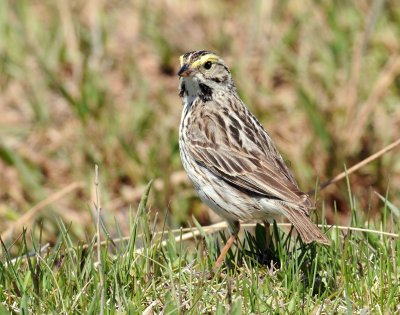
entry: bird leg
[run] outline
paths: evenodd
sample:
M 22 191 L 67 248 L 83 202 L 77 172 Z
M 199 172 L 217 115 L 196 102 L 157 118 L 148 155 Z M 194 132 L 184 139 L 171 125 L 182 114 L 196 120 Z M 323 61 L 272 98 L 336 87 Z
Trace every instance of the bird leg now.
M 230 238 L 228 240 L 225 245 L 222 249 L 220 254 L 215 264 L 214 269 L 215 270 L 219 269 L 219 268 L 222 264 L 225 258 L 227 253 L 233 244 L 237 237 L 238 233 L 240 229 L 240 223 L 237 221 L 233 222 L 228 222 L 229 227 L 231 234 Z
M 218 269 L 221 265 L 223 262 L 228 251 L 231 247 L 236 239 L 236 235 L 231 235 L 224 247 L 223 247 L 219 256 L 215 264 L 215 269 Z

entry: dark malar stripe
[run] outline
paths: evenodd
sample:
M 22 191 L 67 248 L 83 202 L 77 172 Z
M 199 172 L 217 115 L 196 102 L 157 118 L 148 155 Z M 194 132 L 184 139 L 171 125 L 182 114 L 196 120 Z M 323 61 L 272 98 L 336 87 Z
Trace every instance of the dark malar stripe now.
M 211 101 L 212 99 L 212 97 L 213 89 L 207 85 L 203 83 L 200 83 L 199 85 L 200 91 L 199 96 L 203 102 Z

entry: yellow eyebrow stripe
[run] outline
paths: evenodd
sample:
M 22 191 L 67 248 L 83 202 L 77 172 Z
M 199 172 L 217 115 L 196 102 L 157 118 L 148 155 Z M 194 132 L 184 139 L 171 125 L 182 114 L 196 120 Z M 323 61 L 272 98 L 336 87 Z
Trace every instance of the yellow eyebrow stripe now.
M 184 62 L 184 55 L 181 55 L 179 58 L 181 68 L 183 66 Z
M 198 60 L 197 60 L 190 65 L 191 68 L 196 68 L 202 65 L 208 61 L 212 61 L 210 62 L 217 61 L 218 59 L 218 57 L 213 54 L 208 54 L 203 56 Z

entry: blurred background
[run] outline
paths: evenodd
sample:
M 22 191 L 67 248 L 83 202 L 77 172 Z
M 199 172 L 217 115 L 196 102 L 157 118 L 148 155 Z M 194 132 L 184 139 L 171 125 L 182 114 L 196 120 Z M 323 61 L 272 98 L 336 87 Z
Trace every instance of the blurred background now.
M 130 207 L 134 212 L 148 181 L 154 179 L 150 200 L 152 214 L 158 213 L 157 220 L 171 228 L 188 225 L 194 215 L 202 225 L 219 220 L 199 201 L 181 166 L 178 145 L 178 129 L 182 107 L 178 94 L 178 60 L 180 55 L 190 50 L 207 49 L 220 54 L 231 68 L 240 96 L 269 132 L 293 171 L 303 190 L 307 191 L 379 150 L 400 137 L 400 1 L 394 1 L 221 1 L 126 1 L 0 0 L 0 229 L 3 238 L 18 237 L 23 225 L 31 227 L 41 221 L 46 241 L 55 241 L 58 234 L 60 217 L 70 227 L 71 235 L 82 240 L 93 233 L 94 167 L 99 164 L 101 199 L 104 220 L 114 236 L 118 225 L 123 235 L 128 233 Z M 318 209 L 324 208 L 329 223 L 337 222 L 347 225 L 351 202 L 359 215 L 370 213 L 380 220 L 384 204 L 374 192 L 387 196 L 394 206 L 400 203 L 400 166 L 399 151 L 392 151 L 350 176 L 348 187 L 345 180 L 318 194 Z M 353 197 L 349 202 L 349 186 Z

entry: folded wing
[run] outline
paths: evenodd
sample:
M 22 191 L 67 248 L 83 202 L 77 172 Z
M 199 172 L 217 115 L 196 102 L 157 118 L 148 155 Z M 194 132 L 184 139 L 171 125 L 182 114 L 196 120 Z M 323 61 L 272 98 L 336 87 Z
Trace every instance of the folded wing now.
M 234 186 L 247 192 L 301 206 L 307 214 L 312 205 L 306 194 L 300 191 L 293 177 L 265 131 L 260 125 L 242 126 L 233 130 L 234 126 L 222 121 L 220 117 L 214 117 L 212 113 L 208 113 L 207 118 L 203 117 L 202 121 L 194 128 L 195 132 L 188 137 L 187 148 L 188 153 L 201 165 L 217 176 Z M 267 141 L 267 145 L 256 144 L 254 139 Z M 245 134 L 247 129 L 252 131 L 252 135 Z

